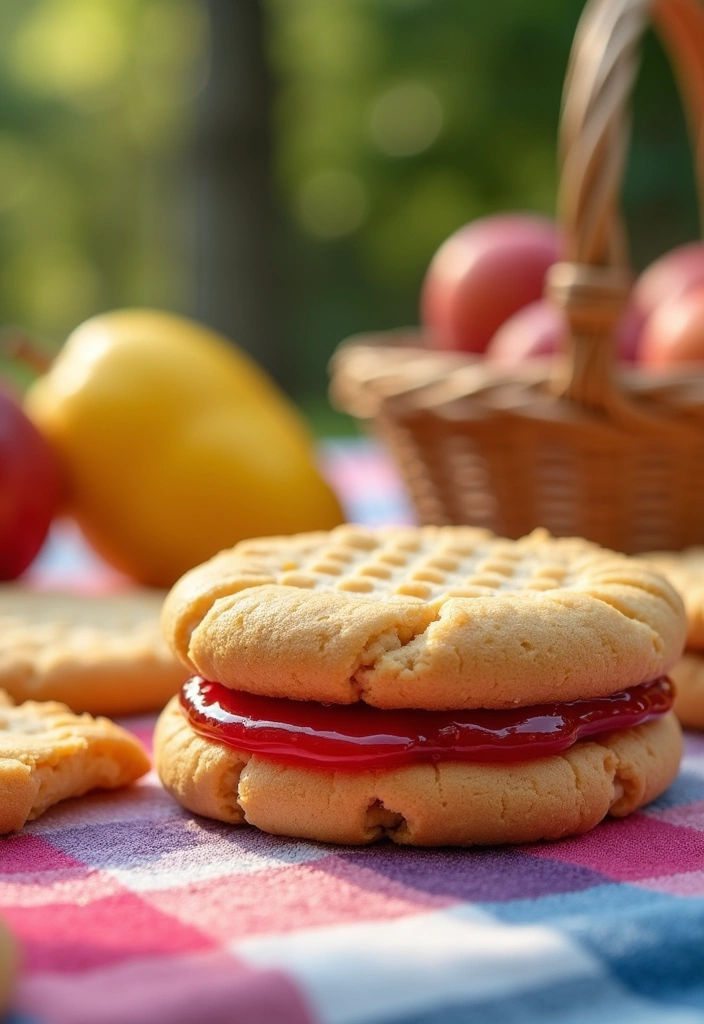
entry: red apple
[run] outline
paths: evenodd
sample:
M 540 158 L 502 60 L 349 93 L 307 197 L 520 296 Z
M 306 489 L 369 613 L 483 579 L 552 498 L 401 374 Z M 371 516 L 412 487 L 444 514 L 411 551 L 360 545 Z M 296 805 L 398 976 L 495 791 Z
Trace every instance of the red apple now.
M 431 341 L 436 347 L 482 353 L 498 329 L 508 318 L 528 304 L 541 298 L 546 270 L 559 258 L 559 231 L 550 219 L 528 214 L 509 214 L 482 218 L 462 227 L 443 243 L 431 262 L 424 281 L 421 298 L 421 319 L 429 330 Z
M 633 294 L 634 303 L 643 317 L 647 318 L 665 302 L 672 298 L 682 295 L 698 285 L 704 285 L 704 243 L 694 242 L 675 248 L 648 266 L 639 277 L 634 287 Z
M 497 331 L 486 350 L 486 358 L 504 366 L 516 366 L 530 358 L 551 355 L 561 347 L 565 328 L 563 315 L 559 309 L 545 299 L 529 304 L 509 318 Z M 619 359 L 627 361 L 635 361 L 640 331 L 640 318 L 633 306 L 628 306 L 617 329 L 617 342 Z
M 645 324 L 640 349 L 640 359 L 643 364 L 650 367 L 666 367 L 671 365 L 704 361 L 704 282 L 701 286 L 675 296 L 655 309 Z
M 6 391 L 0 390 L 0 580 L 14 579 L 29 566 L 42 545 L 59 502 L 60 492 L 60 476 L 56 458 L 48 443 L 24 413 L 18 402 Z
M 554 354 L 559 348 L 564 328 L 563 317 L 560 311 L 550 303 L 543 299 L 529 304 L 509 318 L 498 330 L 486 349 L 486 357 L 497 364 L 505 366 L 516 366 L 523 363 L 526 359 Z
M 635 300 L 631 297 L 617 328 L 617 341 L 619 357 L 622 361 L 635 362 L 640 359 L 640 348 L 645 319 Z

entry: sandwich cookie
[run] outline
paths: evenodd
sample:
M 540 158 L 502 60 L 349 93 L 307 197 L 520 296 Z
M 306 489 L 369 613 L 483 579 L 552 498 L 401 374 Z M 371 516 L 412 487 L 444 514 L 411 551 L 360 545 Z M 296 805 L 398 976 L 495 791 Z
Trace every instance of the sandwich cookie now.
M 329 532 L 243 542 L 183 576 L 165 600 L 162 619 L 166 639 L 193 676 L 160 716 L 155 737 L 156 765 L 165 787 L 189 810 L 224 821 L 250 823 L 272 833 L 344 843 L 367 843 L 386 835 L 398 843 L 474 845 L 549 839 L 586 831 L 608 814 L 624 816 L 659 795 L 675 777 L 681 756 L 681 732 L 671 709 L 673 691 L 666 674 L 682 650 L 687 625 L 681 600 L 667 581 L 646 565 L 577 539 L 554 539 L 541 531 L 515 542 L 469 527 L 386 528 L 377 530 L 348 526 Z

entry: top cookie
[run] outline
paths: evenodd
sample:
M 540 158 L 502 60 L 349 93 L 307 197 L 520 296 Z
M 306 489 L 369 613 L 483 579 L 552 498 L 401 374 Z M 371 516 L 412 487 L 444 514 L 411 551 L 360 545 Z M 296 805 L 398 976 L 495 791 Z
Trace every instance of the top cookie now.
M 540 530 L 518 541 L 503 540 L 486 531 L 469 527 L 385 528 L 374 530 L 346 525 L 330 532 L 245 541 L 187 573 L 173 588 L 163 605 L 162 624 L 172 648 L 193 672 L 232 687 L 264 695 L 337 703 L 364 701 L 380 708 L 493 708 L 603 696 L 665 674 L 681 653 L 687 626 L 681 599 L 665 579 L 645 565 L 578 539 L 555 539 Z
M 687 646 L 697 650 L 704 650 L 704 547 L 693 547 L 680 552 L 654 552 L 644 556 L 657 570 L 667 577 L 683 598 L 688 620 Z

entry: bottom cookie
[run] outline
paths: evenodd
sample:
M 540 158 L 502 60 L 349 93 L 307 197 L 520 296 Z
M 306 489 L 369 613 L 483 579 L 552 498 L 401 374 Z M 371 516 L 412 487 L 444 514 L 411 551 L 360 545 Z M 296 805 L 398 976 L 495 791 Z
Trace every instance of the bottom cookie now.
M 609 814 L 620 818 L 653 800 L 670 785 L 679 768 L 682 744 L 681 730 L 673 713 L 628 730 L 606 734 L 597 741 L 579 742 L 561 755 L 512 764 L 439 763 L 357 773 L 298 767 L 243 753 L 193 732 L 175 697 L 160 715 L 155 734 L 155 762 L 164 787 L 189 811 L 234 824 L 247 822 L 270 833 L 344 844 L 367 844 L 387 836 L 396 843 L 423 846 L 446 845 L 489 845 L 559 838 L 588 831 Z
M 674 710 L 682 725 L 687 728 L 704 729 L 704 653 L 687 651 L 669 674 L 675 684 L 677 692 L 674 706 Z

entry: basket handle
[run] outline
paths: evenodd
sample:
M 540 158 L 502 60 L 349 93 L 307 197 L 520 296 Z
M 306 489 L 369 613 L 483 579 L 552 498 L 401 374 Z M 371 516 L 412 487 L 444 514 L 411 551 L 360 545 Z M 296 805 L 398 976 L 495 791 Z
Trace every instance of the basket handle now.
M 704 11 L 697 0 L 588 0 L 575 36 L 565 81 L 559 139 L 561 174 L 558 207 L 564 238 L 564 261 L 553 266 L 548 274 L 546 294 L 564 310 L 568 327 L 567 357 L 554 384 L 561 394 L 581 404 L 602 410 L 624 405 L 614 375 L 614 332 L 626 300 L 631 281 L 625 234 L 619 210 L 619 197 L 630 133 L 629 102 L 638 69 L 641 39 L 651 17 L 672 58 L 689 117 L 690 129 L 697 158 L 698 176 L 704 193 Z

